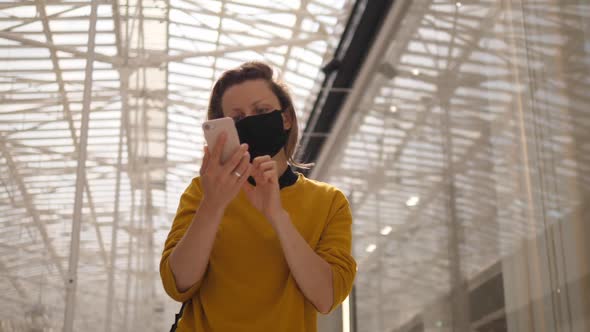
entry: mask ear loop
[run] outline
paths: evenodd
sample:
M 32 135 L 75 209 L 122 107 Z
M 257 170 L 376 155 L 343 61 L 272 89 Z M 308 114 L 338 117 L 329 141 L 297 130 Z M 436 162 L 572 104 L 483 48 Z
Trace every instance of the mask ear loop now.
M 284 150 L 284 151 L 286 155 L 287 149 L 287 144 L 290 136 L 291 130 L 293 128 L 288 128 L 290 129 L 285 130 L 287 134 L 287 141 L 285 145 L 284 145 L 282 149 Z M 286 114 L 284 113 L 288 110 L 286 109 L 280 109 L 276 110 L 281 112 L 281 115 Z

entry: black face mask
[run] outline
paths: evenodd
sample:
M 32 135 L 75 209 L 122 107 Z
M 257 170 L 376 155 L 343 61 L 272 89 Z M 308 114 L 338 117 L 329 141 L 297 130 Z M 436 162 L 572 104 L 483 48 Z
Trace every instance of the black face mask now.
M 283 124 L 282 110 L 276 110 L 265 114 L 250 116 L 244 118 L 235 123 L 239 138 L 240 143 L 247 143 L 249 147 L 248 150 L 250 154 L 250 161 L 252 162 L 254 158 L 265 155 L 269 155 L 272 157 L 278 153 L 285 145 L 288 138 L 289 130 L 285 130 Z

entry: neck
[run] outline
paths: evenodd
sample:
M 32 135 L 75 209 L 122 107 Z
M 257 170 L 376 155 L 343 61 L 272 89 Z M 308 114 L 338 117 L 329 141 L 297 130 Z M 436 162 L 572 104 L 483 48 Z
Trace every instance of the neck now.
M 275 155 L 272 159 L 277 162 L 277 176 L 280 177 L 286 170 L 288 166 L 287 158 L 284 149 L 281 149 L 280 152 Z

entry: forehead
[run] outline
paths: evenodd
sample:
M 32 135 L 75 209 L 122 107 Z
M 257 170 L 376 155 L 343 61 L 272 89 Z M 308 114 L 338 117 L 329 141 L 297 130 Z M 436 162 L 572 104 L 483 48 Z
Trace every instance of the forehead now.
M 234 109 L 240 109 L 244 110 L 250 108 L 255 102 L 264 103 L 269 103 L 273 106 L 280 106 L 278 99 L 272 91 L 266 81 L 262 80 L 251 80 L 232 86 L 226 90 L 222 97 L 221 104 L 223 111 L 228 112 Z

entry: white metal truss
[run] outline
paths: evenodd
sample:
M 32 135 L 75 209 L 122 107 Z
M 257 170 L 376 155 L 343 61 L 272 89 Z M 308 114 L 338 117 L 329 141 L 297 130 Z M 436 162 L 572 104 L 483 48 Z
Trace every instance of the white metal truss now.
M 36 0 L 0 3 L 0 200 L 0 321 L 2 330 L 13 331 L 37 329 L 79 331 L 129 331 L 166 330 L 179 306 L 164 295 L 160 282 L 157 263 L 181 193 L 197 173 L 204 142 L 199 125 L 205 118 L 210 89 L 221 72 L 247 60 L 265 60 L 276 68 L 293 93 L 300 123 L 305 124 L 311 106 L 319 88 L 319 67 L 332 55 L 352 6 L 349 0 L 254 1 L 238 0 L 119 0 L 75 1 Z

